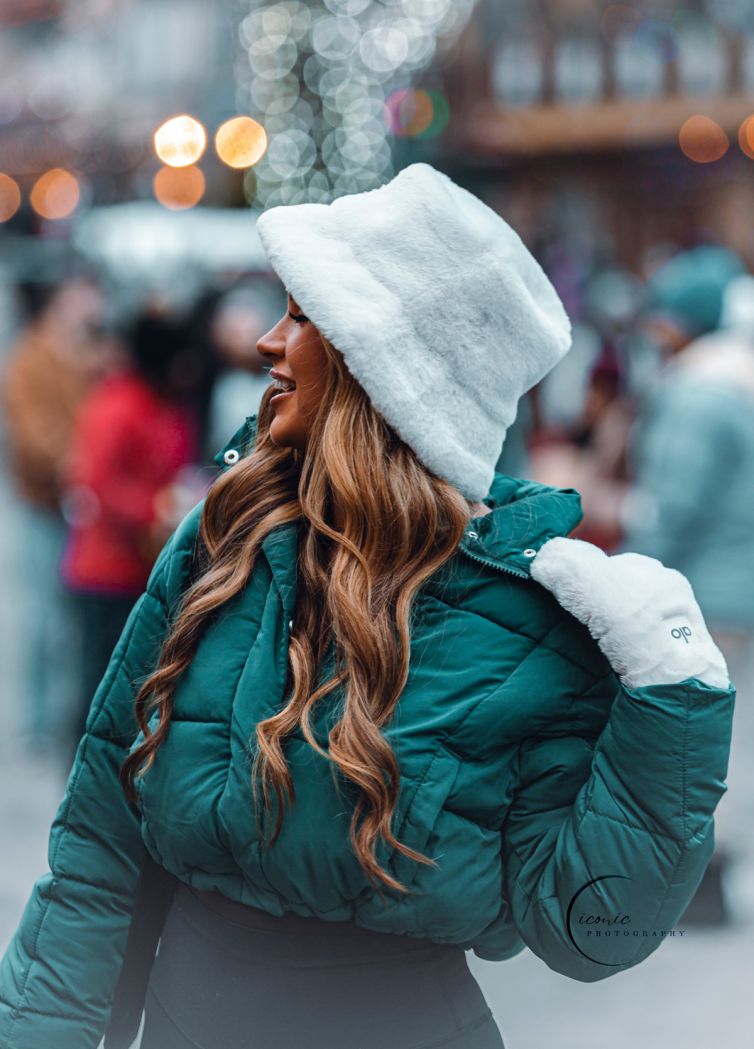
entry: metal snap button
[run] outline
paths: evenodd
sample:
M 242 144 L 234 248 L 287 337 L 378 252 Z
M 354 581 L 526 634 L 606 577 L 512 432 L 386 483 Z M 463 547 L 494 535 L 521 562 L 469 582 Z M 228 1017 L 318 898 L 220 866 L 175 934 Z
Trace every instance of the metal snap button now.
M 476 539 L 478 538 L 478 532 L 477 532 L 473 530 L 470 530 L 466 533 L 469 538 Z
M 234 449 L 228 449 L 224 454 L 224 462 L 228 465 L 232 465 L 239 461 L 240 456 L 238 450 Z
M 293 619 L 290 619 L 288 625 L 289 631 L 292 631 L 293 627 Z
M 532 548 L 528 548 L 523 551 L 524 556 L 528 558 L 532 558 L 536 556 L 537 550 Z

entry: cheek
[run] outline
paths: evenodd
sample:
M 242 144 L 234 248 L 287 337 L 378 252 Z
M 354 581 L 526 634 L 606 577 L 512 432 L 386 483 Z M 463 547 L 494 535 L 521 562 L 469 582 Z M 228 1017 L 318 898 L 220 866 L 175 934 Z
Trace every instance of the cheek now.
M 318 339 L 310 337 L 304 340 L 290 352 L 290 360 L 291 370 L 296 380 L 299 395 L 297 399 L 301 405 L 314 406 L 322 396 L 326 385 L 327 361 L 325 351 Z

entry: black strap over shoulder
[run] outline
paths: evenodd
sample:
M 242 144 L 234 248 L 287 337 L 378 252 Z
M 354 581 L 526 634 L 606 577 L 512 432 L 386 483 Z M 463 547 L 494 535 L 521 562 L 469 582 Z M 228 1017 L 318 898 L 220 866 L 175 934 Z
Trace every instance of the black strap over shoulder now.
M 130 1049 L 137 1036 L 145 1001 L 147 988 L 159 941 L 177 882 L 176 878 L 160 865 L 147 853 L 142 866 L 135 896 L 132 920 L 120 975 L 115 991 L 110 1021 L 106 1030 L 104 1043 L 105 1049 Z
M 147 852 L 141 868 L 134 899 L 131 923 L 121 970 L 114 994 L 112 1010 L 104 1041 L 104 1049 L 130 1049 L 136 1038 L 144 1009 L 147 989 L 160 938 L 178 880 L 150 856 Z M 203 568 L 203 545 L 196 537 L 187 585 L 191 585 Z

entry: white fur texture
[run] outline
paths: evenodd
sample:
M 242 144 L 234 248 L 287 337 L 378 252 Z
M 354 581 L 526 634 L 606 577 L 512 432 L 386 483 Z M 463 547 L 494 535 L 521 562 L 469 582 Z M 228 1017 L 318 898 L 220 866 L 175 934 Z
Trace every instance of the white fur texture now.
M 634 553 L 625 553 L 609 556 L 591 543 L 557 536 L 543 545 L 531 564 L 531 577 L 552 592 L 560 604 L 587 627 L 617 674 L 628 688 L 675 683 L 694 677 L 712 686 L 728 689 L 730 682 L 724 657 L 710 636 L 689 582 L 681 572 L 666 567 L 657 559 Z
M 311 203 L 271 208 L 260 216 L 256 227 L 271 264 L 299 306 L 344 356 L 347 366 L 375 406 L 430 470 L 454 484 L 466 497 L 477 502 L 487 495 L 507 429 L 515 418 L 519 398 L 563 357 L 571 345 L 571 323 L 552 284 L 513 229 L 495 212 L 428 164 L 409 165 L 385 186 L 367 192 L 343 196 L 328 205 Z

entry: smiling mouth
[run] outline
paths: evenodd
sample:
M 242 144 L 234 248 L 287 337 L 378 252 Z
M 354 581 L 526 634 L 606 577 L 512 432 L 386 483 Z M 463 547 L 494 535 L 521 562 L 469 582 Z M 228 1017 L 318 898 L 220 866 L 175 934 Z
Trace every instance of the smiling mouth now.
M 276 379 L 273 383 L 273 387 L 276 391 L 270 399 L 270 404 L 275 404 L 292 395 L 296 388 L 294 384 L 284 383 Z
M 277 390 L 283 392 L 288 392 L 294 390 L 296 386 L 295 382 L 292 380 L 273 377 L 272 386 Z

